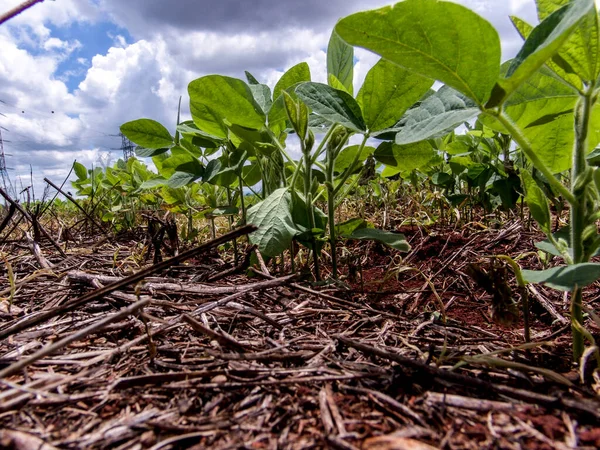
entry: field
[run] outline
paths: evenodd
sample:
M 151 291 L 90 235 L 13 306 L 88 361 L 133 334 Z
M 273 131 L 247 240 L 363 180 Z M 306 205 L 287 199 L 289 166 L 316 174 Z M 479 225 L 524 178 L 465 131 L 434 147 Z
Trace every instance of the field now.
M 540 22 L 536 27 L 512 18 L 526 43 L 514 59 L 501 63 L 499 34 L 487 21 L 459 4 L 431 0 L 405 0 L 392 7 L 357 13 L 338 21 L 327 48 L 328 84 L 313 82 L 307 62 L 292 66 L 271 89 L 246 71 L 246 80 L 210 74 L 189 82 L 189 121 L 180 104 L 174 134 L 155 120 L 143 118 L 122 124 L 121 133 L 135 145 L 135 154 L 108 167 L 71 166 L 74 179 L 69 188 L 46 179 L 48 189 L 41 201 L 0 190 L 5 201 L 0 226 L 0 255 L 5 262 L 0 275 L 0 444 L 9 448 L 210 448 L 469 449 L 492 448 L 600 448 L 600 316 L 598 312 L 600 268 L 600 109 L 600 19 L 593 0 L 536 2 Z M 381 56 L 354 93 L 354 46 L 365 47 Z

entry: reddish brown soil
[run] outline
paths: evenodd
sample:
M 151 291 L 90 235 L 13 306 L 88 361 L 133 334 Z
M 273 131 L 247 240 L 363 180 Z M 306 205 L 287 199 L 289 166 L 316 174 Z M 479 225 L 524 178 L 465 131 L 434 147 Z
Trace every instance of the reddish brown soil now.
M 530 294 L 531 337 L 538 345 L 526 350 L 513 348 L 523 344 L 523 314 L 513 323 L 499 323 L 493 296 L 466 274 L 468 264 L 477 263 L 487 271 L 490 254 L 518 255 L 531 252 L 540 236 L 515 222 L 492 230 L 477 225 L 445 230 L 402 228 L 413 249 L 406 255 L 377 244 L 347 242 L 340 260 L 342 285 L 312 285 L 309 280 L 281 282 L 277 287 L 250 291 L 202 313 L 201 309 L 262 278 L 238 273 L 208 284 L 207 280 L 228 268 L 216 253 L 188 261 L 150 279 L 154 286 L 132 286 L 0 340 L 0 371 L 48 346 L 148 297 L 152 298 L 143 313 L 127 316 L 29 364 L 0 381 L 0 448 L 39 448 L 42 443 L 60 448 L 214 448 L 218 449 L 277 448 L 405 449 L 410 448 L 486 449 L 499 448 L 519 449 L 600 448 L 600 379 L 591 359 L 583 384 L 571 359 L 570 327 L 556 319 Z M 13 308 L 0 313 L 0 332 L 39 312 L 55 309 L 94 288 L 73 273 L 122 277 L 139 270 L 141 249 L 133 241 L 105 244 L 96 253 L 74 249 L 66 262 L 44 246 L 43 251 L 54 266 L 52 274 L 36 272 L 38 264 L 25 248 L 12 247 L 12 266 L 22 284 L 14 296 Z M 562 293 L 537 285 L 537 293 L 563 317 L 569 317 Z M 169 283 L 229 289 L 228 293 L 184 293 L 164 286 Z M 586 291 L 587 306 L 597 310 L 600 293 L 597 284 Z M 533 254 L 518 261 L 526 268 L 540 268 L 538 258 Z M 506 279 L 516 301 L 520 300 L 512 273 L 508 269 Z M 590 320 L 585 324 L 598 340 L 599 330 Z M 8 287 L 7 271 L 3 271 L 0 290 Z M 153 332 L 152 343 L 148 344 L 146 326 Z M 331 270 L 325 261 L 324 274 Z

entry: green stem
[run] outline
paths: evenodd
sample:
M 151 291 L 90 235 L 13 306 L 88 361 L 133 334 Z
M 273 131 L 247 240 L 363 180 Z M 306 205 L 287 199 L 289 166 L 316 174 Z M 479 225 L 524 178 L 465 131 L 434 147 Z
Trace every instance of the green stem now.
M 246 211 L 244 195 L 243 190 L 244 185 L 242 177 L 240 173 L 239 178 L 239 186 L 240 198 L 242 217 L 242 225 L 245 225 L 247 222 Z
M 281 153 L 288 161 L 292 166 L 295 170 L 297 166 L 297 165 L 295 161 L 293 159 L 287 152 L 283 146 L 280 142 L 274 135 L 271 131 L 272 139 L 272 140 L 276 145 Z
M 303 155 L 303 159 L 305 164 L 304 177 L 304 190 L 307 212 L 309 223 L 311 230 L 311 243 L 315 269 L 315 279 L 320 282 L 320 276 L 319 255 L 318 255 L 316 239 L 312 233 L 316 227 L 313 206 L 313 202 L 311 189 L 312 179 L 312 160 L 310 156 L 310 150 L 307 149 L 304 141 L 301 141 L 301 147 Z
M 335 202 L 335 194 L 333 184 L 333 176 L 335 161 L 335 149 L 328 145 L 327 154 L 326 169 L 326 186 L 328 194 L 327 203 L 328 201 L 328 210 L 329 230 L 330 234 L 329 238 L 330 242 L 330 247 L 332 262 L 332 276 L 334 280 L 338 279 L 337 263 L 336 244 L 335 215 L 335 211 L 336 207 Z
M 337 194 L 341 188 L 345 183 L 352 173 L 352 169 L 355 165 L 360 157 L 368 139 L 369 139 L 369 135 L 367 132 L 363 137 L 363 139 L 355 156 L 351 164 L 343 175 L 342 178 L 334 190 L 334 194 L 337 195 Z
M 588 168 L 585 156 L 587 152 L 590 118 L 593 105 L 592 98 L 592 90 L 588 89 L 580 98 L 575 109 L 575 141 L 571 174 L 571 189 L 576 198 L 571 204 L 570 218 L 571 236 L 571 244 L 573 251 L 573 262 L 576 264 L 585 262 L 585 252 L 583 242 L 583 234 L 587 220 L 586 216 L 587 210 L 586 188 L 576 185 Z M 575 286 L 571 294 L 571 314 L 573 341 L 573 356 L 575 361 L 579 360 L 584 350 L 584 338 L 578 325 L 583 326 L 582 299 L 582 294 L 580 286 Z
M 333 132 L 336 127 L 336 125 L 330 127 L 314 153 L 312 157 L 312 163 L 314 164 L 318 158 L 322 153 L 325 145 L 330 138 L 333 133 Z
M 510 118 L 501 112 L 486 110 L 485 113 L 494 117 L 499 120 L 501 124 L 505 127 L 510 134 L 533 164 L 535 168 L 542 172 L 547 179 L 548 183 L 568 201 L 572 206 L 576 201 L 575 196 L 561 183 L 539 158 L 531 146 L 528 140 Z

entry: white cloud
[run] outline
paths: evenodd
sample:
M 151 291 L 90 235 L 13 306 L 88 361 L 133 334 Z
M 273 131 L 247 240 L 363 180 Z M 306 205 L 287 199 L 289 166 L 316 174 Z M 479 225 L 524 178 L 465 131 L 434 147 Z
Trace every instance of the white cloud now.
M 0 28 L 0 96 L 8 105 L 0 104 L 0 109 L 7 117 L 0 116 L 0 124 L 11 130 L 3 137 L 13 140 L 14 168 L 28 173 L 28 163 L 33 163 L 41 175 L 67 173 L 74 158 L 89 166 L 110 148 L 120 146 L 120 140 L 105 135 L 117 134 L 120 123 L 142 117 L 157 119 L 173 131 L 179 96 L 184 95 L 183 106 L 187 103 L 187 84 L 202 75 L 216 73 L 243 78 L 245 70 L 272 87 L 288 68 L 302 61 L 308 62 L 315 81 L 326 82 L 326 47 L 331 29 L 339 13 L 331 5 L 342 5 L 349 11 L 381 6 L 389 2 L 381 0 L 354 0 L 346 2 L 304 2 L 301 16 L 283 21 L 272 21 L 267 28 L 258 31 L 255 25 L 263 20 L 256 14 L 246 17 L 242 13 L 236 22 L 226 14 L 220 16 L 221 22 L 198 27 L 201 2 L 189 2 L 190 8 L 181 10 L 182 3 L 147 0 L 148 7 L 132 14 L 117 14 L 122 10 L 129 10 L 141 1 L 105 0 L 61 0 L 37 5 L 9 22 L 9 26 Z M 66 41 L 53 36 L 50 26 L 65 27 L 76 21 L 93 23 L 111 16 L 134 36 L 130 42 L 121 34 L 110 35 L 114 46 L 90 59 L 79 58 L 75 60 L 82 69 L 58 73 L 59 64 L 76 49 L 87 44 L 74 39 Z M 505 58 L 515 55 L 522 42 L 507 18 L 509 14 L 516 14 L 533 24 L 536 20 L 534 0 L 454 0 L 478 11 L 496 27 L 503 38 L 503 54 Z M 378 60 L 378 55 L 356 48 L 355 87 L 357 92 L 369 68 Z M 69 77 L 82 74 L 84 78 L 76 90 L 69 92 L 66 83 Z M 1 9 L 13 7 L 23 0 L 4 0 Z M 212 13 L 228 3 L 222 0 Z M 277 2 L 278 9 L 290 4 Z M 251 17 L 255 22 L 246 24 Z M 221 25 L 229 27 L 225 32 Z

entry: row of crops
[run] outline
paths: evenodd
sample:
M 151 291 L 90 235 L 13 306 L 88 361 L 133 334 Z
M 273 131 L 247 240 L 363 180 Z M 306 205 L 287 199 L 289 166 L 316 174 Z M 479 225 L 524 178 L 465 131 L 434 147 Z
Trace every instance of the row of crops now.
M 294 251 L 294 241 L 311 252 L 315 278 L 319 279 L 322 248 L 331 255 L 332 277 L 338 277 L 336 246 L 340 239 L 376 240 L 400 250 L 409 250 L 403 235 L 376 228 L 363 217 L 338 217 L 337 210 L 350 198 L 366 198 L 378 208 L 394 207 L 399 198 L 411 192 L 430 205 L 428 220 L 468 220 L 474 205 L 487 211 L 521 211 L 523 202 L 548 239 L 538 245 L 541 250 L 562 259 L 561 265 L 542 271 L 523 271 L 511 260 L 520 283 L 541 282 L 570 293 L 575 358 L 600 356 L 592 336 L 582 327 L 585 309 L 581 288 L 600 278 L 600 265 L 591 261 L 600 248 L 597 222 L 600 217 L 600 153 L 593 150 L 600 142 L 600 106 L 597 101 L 600 78 L 600 24 L 594 0 L 536 0 L 540 23 L 534 27 L 515 17 L 511 20 L 526 42 L 514 60 L 501 63 L 500 39 L 496 30 L 485 20 L 462 5 L 434 0 L 407 0 L 390 7 L 354 14 L 339 21 L 332 34 L 327 51 L 328 84 L 312 82 L 309 65 L 303 62 L 286 71 L 272 90 L 247 72 L 245 80 L 219 75 L 204 76 L 188 84 L 190 121 L 177 121 L 175 137 L 162 124 L 147 118 L 122 124 L 121 132 L 138 146 L 135 153 L 141 158 L 152 158 L 156 173 L 136 157 L 107 168 L 90 170 L 75 163 L 77 195 L 89 198 L 103 219 L 123 228 L 135 223 L 135 210 L 167 209 L 188 219 L 182 237 L 193 240 L 198 220 L 226 216 L 231 223 L 252 223 L 259 228 L 249 237 L 265 256 L 274 257 Z M 365 48 L 382 56 L 368 73 L 358 92 L 354 92 L 354 45 Z M 550 206 L 559 213 L 566 203 L 570 209 L 567 228 L 555 230 Z M 436 80 L 443 86 L 432 90 Z

